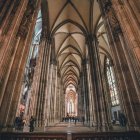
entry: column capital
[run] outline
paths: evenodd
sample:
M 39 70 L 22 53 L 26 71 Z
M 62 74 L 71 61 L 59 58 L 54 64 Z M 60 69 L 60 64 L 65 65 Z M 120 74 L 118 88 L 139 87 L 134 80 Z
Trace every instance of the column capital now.
M 83 75 L 83 72 L 80 72 L 80 79 Z
M 95 34 L 89 33 L 88 35 L 87 33 L 86 40 L 87 45 L 89 43 L 87 42 L 92 42 L 97 38 Z
M 112 6 L 112 4 L 111 0 L 106 0 L 104 3 L 103 8 L 106 15 L 110 10 Z
M 48 34 L 46 38 L 46 39 L 49 44 L 52 44 L 53 40 L 53 37 L 49 36 Z
M 59 69 L 57 72 L 57 76 L 60 78 L 61 78 L 61 74 Z
M 46 32 L 46 28 L 48 27 L 44 26 L 41 33 L 41 37 L 40 40 L 42 40 L 46 39 L 46 35 L 47 37 Z
M 85 57 L 82 61 L 82 65 L 86 65 L 88 63 L 88 59 L 86 58 Z
M 120 25 L 119 24 L 117 25 L 113 28 L 113 35 L 115 39 L 117 39 L 119 34 L 123 33 L 122 32 Z
M 118 34 L 122 33 L 122 32 L 119 21 L 118 20 L 115 12 L 113 8 L 111 8 L 110 11 L 109 10 L 107 16 L 110 24 L 111 30 L 112 28 L 113 35 L 115 39 L 118 38 Z
M 57 60 L 55 59 L 51 59 L 50 62 L 50 64 L 57 65 Z
M 35 2 L 34 2 L 31 0 L 29 0 L 26 11 L 25 12 L 22 19 L 19 29 L 17 35 L 18 36 L 25 38 L 26 38 L 27 34 L 28 34 L 30 22 L 32 21 L 32 17 L 35 10 Z
M 47 35 L 46 30 L 47 27 L 44 27 L 41 34 L 41 39 L 39 40 L 43 41 L 46 40 L 48 44 L 52 44 L 53 40 L 53 38 L 51 36 Z

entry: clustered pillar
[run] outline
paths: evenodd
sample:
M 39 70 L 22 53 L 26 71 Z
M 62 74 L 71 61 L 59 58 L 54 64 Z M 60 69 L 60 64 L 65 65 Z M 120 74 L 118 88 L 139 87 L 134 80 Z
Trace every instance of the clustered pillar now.
M 1 49 L 0 54 L 0 60 L 1 58 L 0 67 L 1 67 L 0 72 L 0 112 L 1 116 L 0 121 L 0 130 L 4 131 L 5 130 L 10 130 L 13 128 L 13 124 L 16 114 L 16 112 L 20 95 L 21 85 L 22 87 L 22 81 L 24 69 L 26 63 L 26 59 L 28 55 L 29 50 L 29 46 L 31 42 L 33 32 L 35 25 L 36 20 L 38 11 L 39 10 L 40 0 L 36 1 L 26 0 L 28 1 L 20 1 L 14 0 L 12 5 L 11 3 L 10 5 L 11 1 L 1 1 L 0 4 L 4 4 L 1 14 L 2 18 L 0 22 L 1 27 L 0 38 Z M 7 9 L 8 4 L 9 5 L 9 9 Z
M 28 0 L 24 1 L 14 0 L 12 1 L 9 0 L 5 1 L 0 1 L 0 77 L 0 131 L 8 131 L 13 129 L 13 123 L 16 116 L 17 108 L 23 83 L 22 83 L 25 66 L 28 55 L 37 16 L 41 4 L 41 0 Z M 135 3 L 140 3 L 135 0 L 131 1 L 113 0 L 98 0 L 100 7 L 102 16 L 106 30 L 112 55 L 112 59 L 115 69 L 118 87 L 121 110 L 125 115 L 128 121 L 127 126 L 128 130 L 139 130 L 140 122 L 140 76 L 140 47 L 139 49 L 140 39 L 139 27 L 140 19 L 137 17 L 139 8 Z M 28 122 L 31 116 L 36 117 L 36 131 L 45 131 L 47 126 L 52 126 L 56 123 L 60 122 L 62 118 L 66 115 L 65 108 L 65 91 L 58 66 L 57 58 L 55 50 L 55 42 L 49 31 L 49 30 L 46 24 L 46 19 L 43 19 L 43 23 L 41 40 L 39 46 L 39 51 L 33 79 L 27 106 L 26 107 L 25 117 Z M 87 55 L 82 58 L 82 64 L 79 78 L 77 91 L 78 95 L 78 116 L 84 116 L 85 118 L 86 125 L 94 127 L 98 131 L 108 131 L 111 127 L 111 120 L 108 99 L 106 93 L 109 92 L 106 88 L 106 80 L 102 73 L 101 64 L 99 54 L 99 46 L 97 37 L 94 33 L 89 31 L 85 36 L 86 43 L 85 46 L 87 50 Z
M 107 31 L 109 42 L 113 56 L 114 62 L 115 63 L 117 79 L 120 87 L 119 95 L 121 103 L 122 112 L 126 115 L 128 122 L 128 129 L 139 129 L 140 120 L 138 116 L 139 116 L 140 110 L 139 111 L 140 104 L 140 100 L 139 96 L 140 90 L 139 77 L 139 57 L 139 47 L 138 47 L 140 35 L 138 31 L 137 19 L 134 19 L 133 10 L 131 6 L 132 3 L 128 1 L 119 1 L 111 0 L 113 1 L 108 0 L 105 2 L 101 0 L 99 2 L 101 6 L 102 13 L 105 20 L 105 23 Z
M 90 34 L 87 38 L 87 44 L 89 55 L 89 59 L 91 75 L 92 84 L 93 92 L 94 106 L 95 112 L 94 112 L 96 115 L 94 119 L 94 125 L 98 131 L 107 131 L 109 128 L 110 123 L 108 117 L 107 105 L 105 101 L 105 97 L 104 93 L 105 93 L 103 88 L 103 84 L 101 72 L 101 66 L 99 56 L 99 51 L 98 42 L 96 36 L 92 34 Z

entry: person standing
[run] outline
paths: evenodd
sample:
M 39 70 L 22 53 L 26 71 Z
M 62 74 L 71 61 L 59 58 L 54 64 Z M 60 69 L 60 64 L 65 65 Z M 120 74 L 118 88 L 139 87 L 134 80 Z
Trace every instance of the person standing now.
M 82 121 L 84 126 L 85 119 L 84 116 L 82 116 Z
M 119 121 L 121 126 L 124 127 L 126 126 L 127 122 L 127 120 L 124 114 L 122 113 L 120 113 L 119 116 Z
M 19 128 L 19 118 L 18 116 L 15 118 L 14 125 L 16 132 Z
M 34 120 L 33 116 L 31 116 L 30 121 L 30 126 L 29 124 L 30 130 L 30 132 L 33 132 L 34 131 L 34 127 L 35 119 Z
M 74 119 L 75 125 L 76 125 L 77 120 L 76 116 Z

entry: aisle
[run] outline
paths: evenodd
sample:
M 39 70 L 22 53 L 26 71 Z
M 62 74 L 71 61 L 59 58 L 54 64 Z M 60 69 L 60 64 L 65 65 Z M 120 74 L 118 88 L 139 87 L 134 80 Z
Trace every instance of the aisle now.
M 94 128 L 93 127 L 89 127 L 85 126 L 80 122 L 78 122 L 77 121 L 76 126 L 74 122 L 62 122 L 58 124 L 57 124 L 53 127 L 46 127 L 46 132 L 63 132 L 70 133 L 85 132 L 83 133 L 88 132 L 93 132 L 94 130 Z

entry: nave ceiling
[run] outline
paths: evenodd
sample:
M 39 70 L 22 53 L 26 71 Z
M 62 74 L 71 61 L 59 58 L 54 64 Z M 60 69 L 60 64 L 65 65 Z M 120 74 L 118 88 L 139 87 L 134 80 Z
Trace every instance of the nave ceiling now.
M 43 0 L 47 3 L 46 9 L 47 8 L 48 15 L 46 14 L 49 18 L 47 18 L 48 20 L 48 25 L 47 30 L 49 31 L 54 42 L 55 54 L 58 67 L 58 70 L 60 74 L 65 88 L 69 85 L 71 84 L 75 86 L 75 88 L 77 88 L 79 79 L 80 77 L 80 73 L 82 70 L 82 60 L 87 57 L 88 52 L 85 39 L 88 34 L 92 33 L 97 35 L 98 37 L 99 42 L 99 46 L 102 46 L 100 50 L 101 53 L 103 57 L 102 58 L 104 58 L 105 50 L 109 51 L 106 33 L 103 24 L 103 20 L 102 20 L 99 6 L 97 0 L 46 0 L 48 1 Z M 39 28 L 37 32 L 40 32 Z M 103 64 L 103 59 L 101 60 Z

